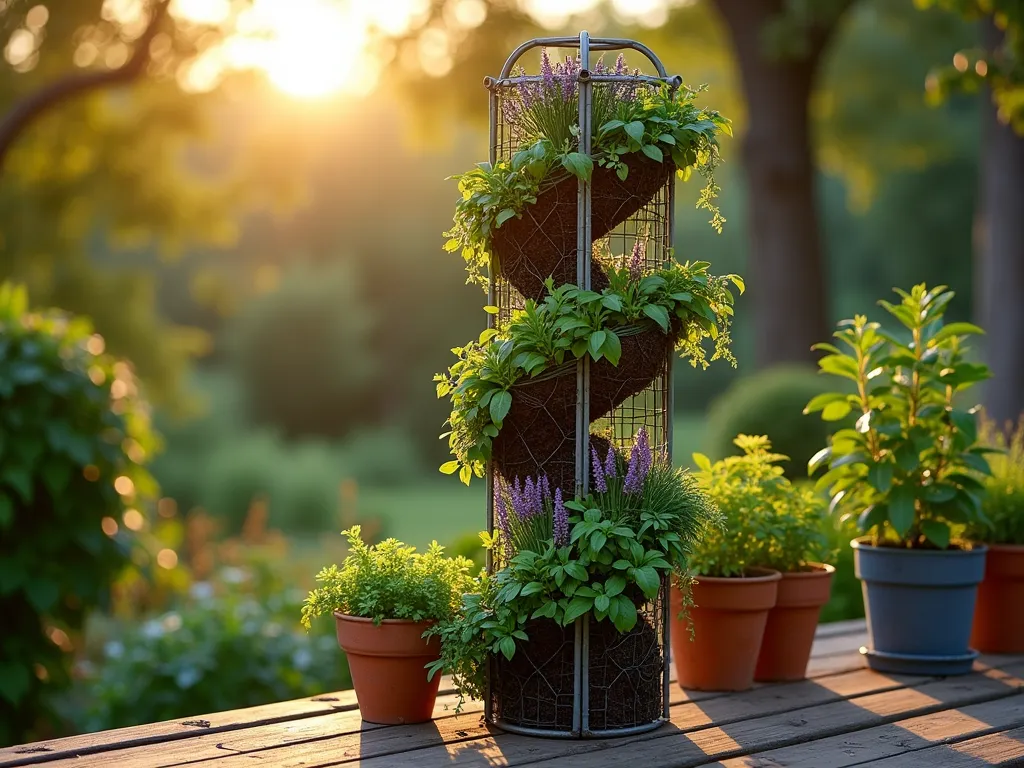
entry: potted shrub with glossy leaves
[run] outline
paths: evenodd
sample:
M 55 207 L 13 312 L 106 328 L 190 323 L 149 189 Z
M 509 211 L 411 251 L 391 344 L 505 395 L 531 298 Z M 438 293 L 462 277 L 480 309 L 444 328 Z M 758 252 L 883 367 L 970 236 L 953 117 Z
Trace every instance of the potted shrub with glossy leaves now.
M 757 566 L 766 541 L 772 534 L 771 494 L 782 478 L 771 470 L 778 457 L 770 453 L 767 438 L 739 435 L 735 441 L 744 455 L 728 457 L 713 464 L 702 454 L 693 454 L 699 468 L 698 481 L 721 512 L 720 525 L 709 528 L 689 560 L 689 578 L 673 589 L 673 613 L 676 617 L 671 641 L 680 686 L 702 690 L 744 690 L 751 687 L 769 611 L 775 606 L 781 573 Z
M 424 634 L 435 622 L 450 619 L 461 603 L 463 593 L 473 588 L 472 561 L 462 557 L 450 558 L 443 555 L 443 549 L 434 541 L 424 554 L 391 538 L 377 545 L 366 545 L 361 539 L 360 526 L 354 526 L 344 533 L 351 549 L 341 567 L 329 566 L 316 575 L 320 586 L 310 592 L 302 612 L 302 623 L 308 628 L 313 618 L 332 611 L 336 620 L 338 643 L 346 653 L 362 718 L 370 723 L 393 724 L 423 722 L 431 718 L 440 678 L 428 679 L 425 667 L 440 656 L 437 637 L 425 638 Z
M 987 522 L 977 520 L 967 527 L 966 536 L 971 540 L 983 542 L 987 545 L 985 576 L 979 588 L 971 639 L 971 646 L 984 653 L 1024 653 L 1024 417 L 1008 438 L 989 422 L 983 425 L 982 440 L 1005 451 L 1004 455 L 994 455 L 990 460 L 993 473 L 985 482 L 986 492 L 983 502 L 983 509 Z
M 843 419 L 852 412 L 859 416 L 854 428 L 837 430 L 828 446 L 810 459 L 809 474 L 827 467 L 817 486 L 829 489 L 836 510 L 858 519 L 865 536 L 854 541 L 856 571 L 863 584 L 870 647 L 864 650 L 870 667 L 889 673 L 954 674 L 969 672 L 976 654 L 968 646 L 978 584 L 984 572 L 985 547 L 952 537 L 954 529 L 985 519 L 982 508 L 985 486 L 978 478 L 991 473 L 985 455 L 993 450 L 979 442 L 976 408 L 964 407 L 965 391 L 990 375 L 986 367 L 966 359 L 968 337 L 982 330 L 968 323 L 944 323 L 943 313 L 954 295 L 942 285 L 930 290 L 922 283 L 908 293 L 897 289 L 901 303 L 879 302 L 898 323 L 892 332 L 862 316 L 842 322 L 834 335 L 840 346 L 816 344 L 826 355 L 818 362 L 822 372 L 854 381 L 857 393 L 828 393 L 809 402 L 806 412 L 820 411 L 826 421 Z

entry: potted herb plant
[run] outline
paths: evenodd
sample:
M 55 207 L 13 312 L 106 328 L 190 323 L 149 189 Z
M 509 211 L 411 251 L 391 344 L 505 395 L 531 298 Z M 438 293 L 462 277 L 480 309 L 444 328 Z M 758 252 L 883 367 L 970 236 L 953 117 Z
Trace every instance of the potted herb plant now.
M 484 283 L 493 265 L 526 298 L 541 299 L 548 276 L 558 285 L 576 281 L 576 234 L 578 178 L 592 182 L 592 237 L 598 241 L 643 207 L 675 171 L 680 178 L 688 179 L 695 170 L 707 180 L 697 204 L 712 214 L 711 223 L 719 232 L 724 221 L 714 202 L 718 189 L 714 179 L 719 134 L 731 135 L 731 123 L 716 112 L 696 106 L 697 90 L 647 87 L 639 77 L 593 90 L 591 155 L 579 152 L 579 60 L 571 57 L 556 63 L 542 50 L 540 81 L 519 80 L 502 101 L 502 119 L 518 146 L 510 161 L 484 163 L 456 177 L 461 195 L 445 248 L 463 254 L 471 282 Z M 629 75 L 621 55 L 613 68 L 597 61 L 593 74 Z M 591 287 L 598 292 L 609 284 L 601 264 L 592 263 Z
M 499 671 L 492 679 L 503 722 L 519 725 L 546 722 L 568 731 L 572 724 L 572 710 L 562 703 L 573 698 L 573 678 L 556 672 L 573 668 L 572 627 L 580 617 L 589 623 L 591 728 L 597 730 L 630 727 L 659 720 L 663 704 L 662 676 L 663 660 L 658 631 L 645 607 L 657 599 L 668 574 L 684 572 L 691 548 L 718 513 L 692 476 L 652 452 L 646 430 L 640 430 L 627 462 L 616 449 L 592 450 L 592 492 L 580 502 L 569 501 L 543 477 L 496 490 L 496 532 L 481 534 L 497 564 L 494 575 L 482 579 L 479 591 L 466 597 L 463 610 L 429 630 L 441 639 L 441 656 L 432 667 L 432 675 L 447 667 L 462 696 L 482 696 L 486 665 L 494 663 Z
M 983 653 L 1024 653 L 1024 417 L 1008 438 L 989 421 L 982 424 L 982 441 L 1006 451 L 991 458 L 992 475 L 985 480 L 986 491 L 982 506 L 986 521 L 974 520 L 964 534 L 971 540 L 983 542 L 988 546 L 984 578 L 979 587 L 970 645 Z
M 976 654 L 968 649 L 978 583 L 983 577 L 986 547 L 952 537 L 955 527 L 984 520 L 982 508 L 985 487 L 978 477 L 991 473 L 985 455 L 993 450 L 979 442 L 976 409 L 964 406 L 965 391 L 990 375 L 986 366 L 965 359 L 967 337 L 983 332 L 971 323 L 944 323 L 944 310 L 955 295 L 942 286 L 930 289 L 921 283 L 908 292 L 897 289 L 900 303 L 879 302 L 899 325 L 892 333 L 861 315 L 842 322 L 834 335 L 841 347 L 823 343 L 815 346 L 826 353 L 818 363 L 822 372 L 854 381 L 856 393 L 825 393 L 811 400 L 804 412 L 820 411 L 826 421 L 841 420 L 853 411 L 858 417 L 854 428 L 837 430 L 828 446 L 809 460 L 809 474 L 826 467 L 817 487 L 829 489 L 835 509 L 858 519 L 865 536 L 854 541 L 856 574 L 862 581 L 869 636 L 868 665 L 877 670 L 896 673 L 953 674 L 970 672 Z
M 760 538 L 761 551 L 755 558 L 756 565 L 781 572 L 776 604 L 769 612 L 754 675 L 756 681 L 786 681 L 799 680 L 805 677 L 821 609 L 829 600 L 835 567 L 825 562 L 833 555 L 825 530 L 828 519 L 827 506 L 823 497 L 806 482 L 795 484 L 785 477 L 783 468 L 776 463 L 789 459 L 779 453 L 760 457 L 756 471 L 763 472 L 762 491 L 767 507 L 764 511 L 766 518 L 760 527 L 767 528 L 768 535 Z M 770 451 L 770 443 L 765 439 L 763 451 Z
M 393 724 L 422 722 L 431 719 L 440 679 L 428 680 L 423 668 L 439 657 L 438 638 L 423 636 L 436 622 L 450 620 L 461 603 L 463 593 L 473 588 L 472 562 L 464 557 L 448 558 L 436 541 L 422 554 L 392 538 L 371 546 L 363 542 L 359 525 L 344 532 L 351 548 L 340 568 L 333 565 L 324 569 L 316 576 L 320 586 L 310 592 L 302 611 L 302 623 L 309 629 L 312 619 L 331 611 L 335 617 L 339 645 L 346 653 L 362 718 L 370 723 Z
M 745 690 L 751 687 L 769 611 L 775 606 L 781 574 L 775 570 L 757 566 L 767 538 L 773 534 L 774 498 L 782 487 L 783 478 L 774 472 L 779 456 L 770 453 L 768 438 L 740 435 L 733 441 L 744 453 L 713 463 L 703 454 L 694 454 L 700 484 L 720 511 L 720 525 L 709 528 L 689 559 L 689 571 L 673 591 L 672 613 L 675 617 L 671 643 L 680 686 L 701 690 Z

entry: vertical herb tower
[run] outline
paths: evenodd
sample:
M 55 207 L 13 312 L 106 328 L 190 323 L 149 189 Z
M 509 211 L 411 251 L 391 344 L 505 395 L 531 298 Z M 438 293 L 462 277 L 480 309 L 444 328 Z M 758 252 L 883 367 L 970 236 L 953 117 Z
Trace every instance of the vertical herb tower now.
M 626 39 L 591 39 L 584 31 L 577 37 L 534 39 L 513 51 L 498 78 L 485 78 L 490 100 L 490 162 L 458 177 L 461 195 L 446 249 L 463 253 L 471 281 L 487 285 L 489 325 L 477 341 L 455 351 L 459 360 L 437 379 L 439 397 L 450 396 L 453 407 L 447 437 L 454 457 L 441 471 L 487 478 L 487 532 L 497 532 L 488 551 L 488 571 L 499 588 L 493 604 L 536 601 L 527 616 L 506 618 L 509 635 L 496 637 L 487 665 L 486 715 L 489 722 L 518 733 L 567 737 L 624 735 L 655 728 L 668 717 L 669 572 L 682 570 L 687 538 L 697 528 L 696 512 L 677 533 L 662 530 L 644 490 L 654 464 L 669 467 L 672 438 L 672 355 L 678 349 L 696 365 L 707 366 L 703 342 L 713 340 L 713 355 L 730 360 L 731 283 L 742 289 L 740 278 L 710 276 L 707 262 L 677 263 L 673 257 L 674 172 L 686 179 L 694 169 L 707 179 L 697 205 L 712 212 L 712 225 L 720 229 L 713 172 L 718 156 L 717 134 L 730 128 L 727 120 L 694 104 L 696 92 L 685 88 L 647 47 Z M 647 60 L 657 74 L 628 70 L 622 52 L 613 65 L 598 57 L 606 51 L 631 51 Z M 519 584 L 515 576 L 542 562 L 557 594 L 549 594 L 540 576 Z M 540 74 L 527 75 L 519 61 L 540 47 Z M 575 55 L 554 61 L 547 49 L 571 49 Z M 664 546 L 640 544 L 643 534 Z M 474 615 L 486 615 L 475 601 Z

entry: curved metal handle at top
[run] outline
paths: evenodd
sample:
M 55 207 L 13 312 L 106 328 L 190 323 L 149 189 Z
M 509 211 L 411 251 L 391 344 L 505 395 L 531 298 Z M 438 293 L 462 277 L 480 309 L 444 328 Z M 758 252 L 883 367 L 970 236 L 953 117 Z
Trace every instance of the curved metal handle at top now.
M 636 41 L 622 38 L 593 38 L 589 40 L 589 50 L 618 50 L 631 49 L 642 53 L 655 67 L 660 77 L 667 78 L 667 72 L 661 61 L 650 48 Z M 549 38 L 535 38 L 522 44 L 515 49 L 506 61 L 497 80 L 504 79 L 510 76 L 512 69 L 525 52 L 537 47 L 570 47 L 577 48 L 580 43 L 580 37 L 551 37 Z

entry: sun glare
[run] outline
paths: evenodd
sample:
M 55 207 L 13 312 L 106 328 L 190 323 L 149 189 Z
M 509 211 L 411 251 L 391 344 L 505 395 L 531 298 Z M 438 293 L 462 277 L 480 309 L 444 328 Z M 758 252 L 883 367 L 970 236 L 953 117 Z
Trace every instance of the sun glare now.
M 281 90 L 295 96 L 307 98 L 321 97 L 343 90 L 356 69 L 363 50 L 366 28 L 345 13 L 343 5 L 333 0 L 266 0 L 254 3 L 251 12 L 255 17 L 248 22 L 267 33 L 257 57 L 259 66 L 265 70 L 270 81 Z

